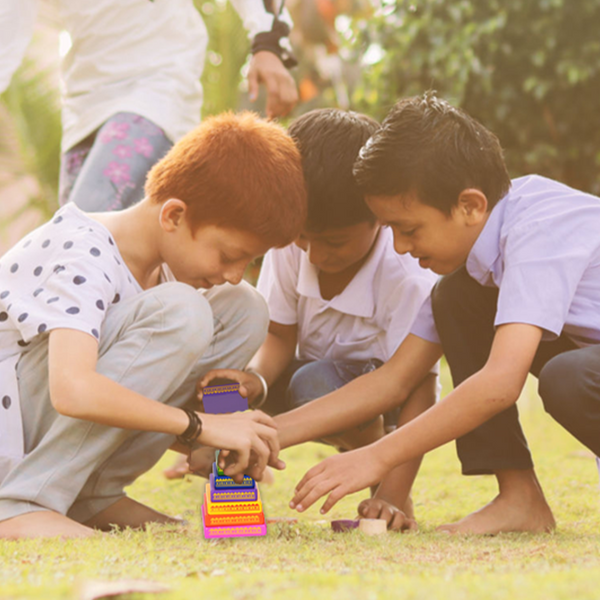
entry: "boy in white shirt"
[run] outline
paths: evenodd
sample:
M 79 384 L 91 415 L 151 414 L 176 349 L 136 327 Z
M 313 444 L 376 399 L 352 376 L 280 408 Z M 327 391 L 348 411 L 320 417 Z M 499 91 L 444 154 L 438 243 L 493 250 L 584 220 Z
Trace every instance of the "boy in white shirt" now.
M 380 226 L 366 205 L 352 175 L 352 166 L 362 146 L 380 125 L 365 115 L 332 109 L 310 111 L 293 122 L 288 131 L 300 149 L 308 195 L 308 219 L 295 244 L 269 252 L 265 257 L 257 286 L 267 301 L 270 313 L 269 333 L 266 340 L 251 361 L 246 373 L 221 370 L 209 372 L 199 384 L 204 386 L 215 376 L 232 378 L 241 383 L 251 403 L 271 414 L 286 412 L 327 394 L 386 362 L 409 332 L 413 320 L 436 279 L 432 272 L 421 268 L 415 259 L 395 253 L 391 231 Z M 401 472 L 386 480 L 372 499 L 362 504 L 359 510 L 362 516 L 386 518 L 391 528 L 400 529 L 414 526 L 409 493 L 420 462 L 419 458 Z M 356 449 L 380 439 L 385 433 L 383 415 L 352 429 L 329 437 L 326 441 L 344 450 Z M 430 373 L 415 391 L 400 415 L 401 425 L 435 403 L 436 377 Z M 386 415 L 387 430 L 394 428 L 399 421 L 396 411 Z

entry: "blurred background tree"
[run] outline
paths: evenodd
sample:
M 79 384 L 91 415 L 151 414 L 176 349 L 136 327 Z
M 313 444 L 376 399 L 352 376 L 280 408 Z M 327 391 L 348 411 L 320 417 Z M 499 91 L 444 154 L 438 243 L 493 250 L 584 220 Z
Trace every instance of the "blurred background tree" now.
M 503 145 L 512 176 L 536 172 L 600 195 L 600 0 L 360 0 L 286 0 L 295 22 L 291 38 L 301 64 L 295 71 L 302 101 L 295 114 L 321 106 L 337 106 L 363 111 L 381 119 L 398 98 L 434 89 L 475 116 L 498 135 Z M 0 99 L 0 254 L 27 231 L 47 218 L 57 207 L 58 166 L 60 161 L 59 46 L 64 54 L 69 43 L 60 29 L 53 3 L 40 2 L 39 26 L 25 61 Z M 203 116 L 229 109 L 261 107 L 247 103 L 243 73 L 247 66 L 249 42 L 237 14 L 226 0 L 194 0 L 207 25 L 210 41 L 202 80 L 204 89 Z
M 397 98 L 418 94 L 431 89 L 463 108 L 497 134 L 505 150 L 511 176 L 537 172 L 584 190 L 600 194 L 600 0 L 485 0 L 378 0 L 374 16 L 353 20 L 345 51 L 363 64 L 361 81 L 352 94 L 352 107 L 382 118 Z

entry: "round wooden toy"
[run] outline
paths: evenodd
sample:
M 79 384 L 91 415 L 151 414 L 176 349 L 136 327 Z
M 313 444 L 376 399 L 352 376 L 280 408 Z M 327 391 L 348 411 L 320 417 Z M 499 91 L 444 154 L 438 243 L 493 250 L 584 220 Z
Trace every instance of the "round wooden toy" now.
M 370 519 L 364 518 L 359 520 L 358 529 L 367 535 L 381 535 L 386 533 L 387 529 L 387 523 L 385 519 Z

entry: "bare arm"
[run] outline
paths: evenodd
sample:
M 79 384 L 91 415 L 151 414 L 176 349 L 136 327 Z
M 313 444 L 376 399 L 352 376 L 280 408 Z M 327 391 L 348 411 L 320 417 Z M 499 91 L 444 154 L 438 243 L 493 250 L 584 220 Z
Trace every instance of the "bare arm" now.
M 264 342 L 250 361 L 248 367 L 256 371 L 262 375 L 270 386 L 276 381 L 295 356 L 297 341 L 297 325 L 285 325 L 270 321 L 267 337 Z
M 104 425 L 134 430 L 161 432 L 178 436 L 185 431 L 189 422 L 187 415 L 180 409 L 163 404 L 135 392 L 96 372 L 98 344 L 93 337 L 79 331 L 67 329 L 58 329 L 50 332 L 49 341 L 49 380 L 51 401 L 57 412 L 66 416 L 90 421 Z M 256 455 L 259 468 L 264 469 L 268 459 L 273 465 L 279 464 L 277 458 L 279 447 L 276 430 L 272 419 L 258 410 L 252 413 L 228 415 L 202 415 L 203 429 L 197 441 L 213 447 L 235 450 L 239 459 L 227 474 L 239 473 L 249 466 L 251 451 Z
M 406 400 L 411 392 L 431 370 L 441 355 L 441 347 L 410 334 L 396 351 L 389 361 L 377 370 L 359 377 L 335 391 L 294 410 L 275 417 L 278 428 L 282 448 L 323 437 L 349 429 L 387 411 Z
M 490 356 L 484 368 L 466 380 L 443 400 L 393 433 L 368 447 L 327 459 L 309 471 L 298 486 L 291 505 L 303 510 L 325 494 L 331 492 L 321 511 L 326 512 L 343 496 L 377 482 L 393 468 L 416 458 L 431 450 L 468 433 L 517 401 L 541 339 L 542 331 L 534 326 L 522 324 L 508 324 L 499 327 L 496 333 Z
M 403 511 L 409 498 L 411 490 L 422 460 L 422 455 L 411 460 L 394 467 L 384 478 L 373 497 L 362 502 L 359 506 L 358 513 L 367 518 L 386 518 L 380 514 L 374 515 L 372 512 L 384 509 L 386 504 L 392 505 Z M 417 417 L 435 404 L 437 381 L 437 376 L 431 372 L 411 395 L 403 407 L 398 424 L 398 429 Z M 395 520 L 388 525 L 393 525 L 394 530 L 404 528 L 405 523 L 394 514 L 390 512 L 390 516 Z

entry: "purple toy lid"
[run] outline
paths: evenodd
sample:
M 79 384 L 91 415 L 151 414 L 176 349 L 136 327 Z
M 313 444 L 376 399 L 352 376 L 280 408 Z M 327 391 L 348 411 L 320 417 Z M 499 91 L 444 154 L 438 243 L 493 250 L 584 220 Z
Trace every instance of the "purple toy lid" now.
M 345 519 L 338 520 L 331 520 L 331 527 L 334 532 L 347 532 L 358 527 L 359 520 Z

